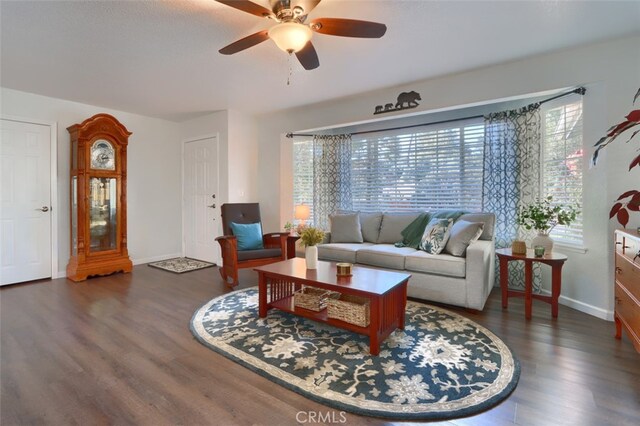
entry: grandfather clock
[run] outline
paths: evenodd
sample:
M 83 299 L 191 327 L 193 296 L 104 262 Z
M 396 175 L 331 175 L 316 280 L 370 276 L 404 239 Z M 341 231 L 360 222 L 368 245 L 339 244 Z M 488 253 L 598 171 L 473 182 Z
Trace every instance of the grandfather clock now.
M 127 164 L 126 157 L 128 138 L 131 133 L 113 116 L 106 114 L 97 114 L 81 123 L 68 127 L 71 141 L 71 256 L 67 269 L 67 277 L 75 282 L 86 280 L 89 276 L 110 274 L 116 272 L 132 272 L 132 263 L 128 256 L 127 243 L 127 202 L 126 198 Z

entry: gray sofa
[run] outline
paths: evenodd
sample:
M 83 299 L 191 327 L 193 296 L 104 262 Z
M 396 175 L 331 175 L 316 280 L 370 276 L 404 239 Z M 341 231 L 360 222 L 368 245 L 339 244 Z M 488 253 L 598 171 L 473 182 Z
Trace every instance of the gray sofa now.
M 463 258 L 442 253 L 434 255 L 407 247 L 395 247 L 394 243 L 402 240 L 401 231 L 417 218 L 420 213 L 359 213 L 363 243 L 331 243 L 330 232 L 325 238 L 325 243 L 318 245 L 318 259 L 365 265 L 369 267 L 393 270 L 403 270 L 412 275 L 408 285 L 408 296 L 478 310 L 482 310 L 494 283 L 494 262 L 495 254 L 494 233 L 495 215 L 490 213 L 466 213 L 458 219 L 470 222 L 484 222 L 484 227 L 481 236 L 469 245 Z M 303 248 L 297 255 L 304 256 Z

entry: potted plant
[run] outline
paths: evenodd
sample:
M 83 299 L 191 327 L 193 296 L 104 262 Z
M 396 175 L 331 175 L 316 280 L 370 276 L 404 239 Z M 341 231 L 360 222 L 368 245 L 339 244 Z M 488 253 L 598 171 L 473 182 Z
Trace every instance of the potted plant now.
M 640 110 L 632 110 L 625 118 L 625 120 L 611 127 L 607 132 L 606 136 L 602 137 L 595 145 L 596 149 L 592 157 L 592 163 L 595 167 L 598 158 L 599 152 L 624 133 L 633 128 L 640 125 Z M 617 220 L 624 228 L 629 220 L 629 212 L 640 212 L 640 190 L 632 189 L 621 194 L 617 199 L 610 211 L 610 220 L 615 216 Z M 640 154 L 633 158 L 629 166 L 629 172 L 635 167 L 640 167 Z M 628 144 L 640 131 L 636 129 L 627 140 Z M 640 89 L 638 89 L 633 100 L 633 105 L 640 97 Z
M 562 225 L 569 226 L 576 218 L 579 213 L 579 205 L 554 205 L 552 195 L 546 198 L 522 207 L 517 214 L 517 223 L 528 230 L 536 230 L 539 234 L 532 240 L 532 247 L 539 246 L 545 247 L 545 251 L 551 253 L 553 246 L 553 241 L 548 235 L 556 225 Z
M 290 233 L 291 233 L 294 227 L 294 226 L 291 222 L 287 221 L 284 226 L 284 230 Z
M 305 227 L 300 234 L 300 238 L 301 244 L 305 247 L 305 256 L 307 267 L 307 269 L 317 269 L 318 254 L 317 249 L 317 245 L 323 241 L 325 234 L 325 232 L 317 228 L 311 227 Z

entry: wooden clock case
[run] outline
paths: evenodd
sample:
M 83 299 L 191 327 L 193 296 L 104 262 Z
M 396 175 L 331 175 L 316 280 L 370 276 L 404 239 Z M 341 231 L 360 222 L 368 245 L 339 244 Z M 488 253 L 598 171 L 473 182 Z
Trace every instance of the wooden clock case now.
M 66 270 L 68 278 L 75 282 L 85 280 L 90 276 L 105 275 L 120 271 L 132 272 L 132 265 L 127 248 L 127 152 L 128 138 L 131 134 L 116 118 L 107 114 L 97 114 L 81 123 L 68 127 L 71 141 L 71 257 Z M 104 155 L 104 165 L 96 160 L 99 146 L 105 148 L 109 155 Z

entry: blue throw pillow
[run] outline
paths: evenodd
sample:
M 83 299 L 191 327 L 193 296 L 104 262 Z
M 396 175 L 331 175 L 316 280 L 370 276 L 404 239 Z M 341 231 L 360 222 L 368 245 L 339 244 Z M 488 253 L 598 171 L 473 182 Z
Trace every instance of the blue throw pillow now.
M 233 234 L 237 239 L 237 247 L 239 251 L 246 250 L 255 250 L 264 248 L 263 244 L 261 224 L 260 223 L 246 224 L 240 224 L 232 222 L 230 223 Z

